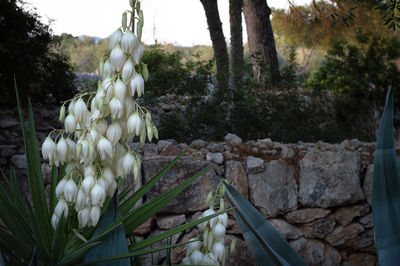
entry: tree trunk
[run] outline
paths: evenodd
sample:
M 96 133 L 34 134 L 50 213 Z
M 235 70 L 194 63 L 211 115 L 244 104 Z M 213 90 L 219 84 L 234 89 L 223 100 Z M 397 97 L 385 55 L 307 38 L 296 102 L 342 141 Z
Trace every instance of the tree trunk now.
M 229 61 L 227 48 L 222 28 L 222 24 L 219 15 L 217 0 L 200 0 L 204 8 L 213 48 L 214 52 L 214 56 L 216 60 L 217 76 L 217 81 L 218 83 L 216 96 L 221 98 L 224 94 L 224 90 L 228 87 L 227 83 L 229 74 Z
M 280 77 L 278 61 L 273 32 L 269 16 L 271 12 L 267 4 L 266 0 L 243 0 L 243 10 L 247 31 L 249 48 L 253 67 L 253 76 L 255 80 L 265 82 L 266 80 L 266 74 L 270 74 L 272 80 L 279 81 Z
M 242 20 L 242 0 L 229 0 L 230 27 L 231 39 L 231 48 L 230 54 L 231 62 L 232 84 L 233 89 L 238 89 L 242 80 L 243 72 L 243 53 Z

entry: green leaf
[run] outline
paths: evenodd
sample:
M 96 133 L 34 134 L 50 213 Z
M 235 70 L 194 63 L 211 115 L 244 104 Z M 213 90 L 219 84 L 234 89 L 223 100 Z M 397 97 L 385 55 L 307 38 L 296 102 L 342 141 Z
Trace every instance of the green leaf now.
M 392 89 L 390 87 L 387 94 L 386 103 L 380 124 L 376 147 L 374 163 L 372 202 L 372 207 L 376 244 L 378 259 L 380 265 L 397 265 L 400 260 L 400 233 L 399 229 L 400 221 L 400 161 L 396 153 L 394 145 L 393 122 L 393 112 L 394 98 Z
M 124 229 L 122 224 L 121 224 L 105 237 L 100 244 L 92 248 L 86 255 L 82 263 L 89 263 L 92 265 L 130 265 L 129 259 L 125 258 L 126 259 L 115 260 L 111 263 L 112 262 L 96 263 L 91 263 L 106 258 L 128 253 L 128 247 Z M 118 203 L 118 196 L 115 194 L 106 212 L 103 214 L 94 234 L 97 235 L 105 229 L 112 223 L 117 220 L 121 217 L 119 210 Z
M 50 192 L 50 212 L 52 213 L 54 210 L 57 203 L 56 193 L 55 193 L 58 180 L 57 169 L 57 168 L 54 164 L 52 167 L 51 177 Z
M 225 182 L 223 182 L 226 187 L 226 196 L 234 208 L 234 212 L 239 226 L 248 245 L 253 254 L 257 265 L 307 265 L 301 257 L 293 249 L 274 227 L 257 211 L 257 209 L 230 185 Z
M 66 237 L 65 230 L 66 232 L 66 219 L 62 216 L 59 221 L 56 227 L 54 237 L 53 235 L 52 248 L 52 263 L 54 264 L 62 254 L 64 245 L 65 245 Z

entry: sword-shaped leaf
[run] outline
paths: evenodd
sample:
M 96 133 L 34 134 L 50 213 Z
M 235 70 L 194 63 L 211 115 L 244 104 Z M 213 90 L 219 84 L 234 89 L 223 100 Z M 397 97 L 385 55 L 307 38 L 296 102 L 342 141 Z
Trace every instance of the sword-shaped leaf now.
M 398 265 L 400 258 L 400 233 L 399 229 L 400 223 L 400 161 L 396 153 L 394 146 L 393 121 L 393 108 L 394 102 L 393 91 L 389 87 L 385 106 L 380 125 L 375 154 L 374 163 L 372 203 L 372 208 L 376 243 L 379 265 Z

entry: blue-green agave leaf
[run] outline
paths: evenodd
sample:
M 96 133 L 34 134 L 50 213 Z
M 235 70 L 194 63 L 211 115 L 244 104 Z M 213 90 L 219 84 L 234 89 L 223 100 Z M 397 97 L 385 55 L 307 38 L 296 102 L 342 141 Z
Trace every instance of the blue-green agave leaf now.
M 258 212 L 256 208 L 229 184 L 223 182 L 226 187 L 226 196 L 234 209 L 235 216 L 237 220 L 238 224 L 247 243 L 254 256 L 257 265 L 297 265 L 295 266 L 307 265 L 302 258 L 289 244 L 273 226 L 264 218 L 262 214 Z
M 394 145 L 393 120 L 393 109 L 394 101 L 393 92 L 390 87 L 387 95 L 386 102 L 379 129 L 376 147 L 374 163 L 372 202 L 372 208 L 377 252 L 379 264 L 384 266 L 389 265 L 398 265 L 400 261 L 400 161 L 396 153 Z
M 87 263 L 96 261 L 110 257 L 127 254 L 129 252 L 126 238 L 124 228 L 122 224 L 121 224 L 112 231 L 103 238 L 101 243 L 93 247 L 86 255 L 82 263 Z M 118 197 L 116 192 L 106 212 L 102 216 L 102 217 L 94 234 L 94 237 L 103 231 L 111 224 L 121 217 L 118 204 Z M 117 260 L 101 262 L 92 264 L 90 265 L 107 266 L 123 266 L 130 265 L 130 261 L 129 258 L 123 258 Z

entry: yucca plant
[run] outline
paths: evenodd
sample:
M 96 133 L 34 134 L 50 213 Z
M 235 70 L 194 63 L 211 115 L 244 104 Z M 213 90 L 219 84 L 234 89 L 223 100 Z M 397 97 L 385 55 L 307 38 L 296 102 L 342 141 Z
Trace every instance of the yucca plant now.
M 394 98 L 392 89 L 389 88 L 387 95 L 384 111 L 381 119 L 377 141 L 374 162 L 373 182 L 372 203 L 372 209 L 374 224 L 375 237 L 377 253 L 379 264 L 383 266 L 390 265 L 398 265 L 400 261 L 400 234 L 399 230 L 400 224 L 400 161 L 395 149 L 394 141 L 393 122 L 393 112 Z

